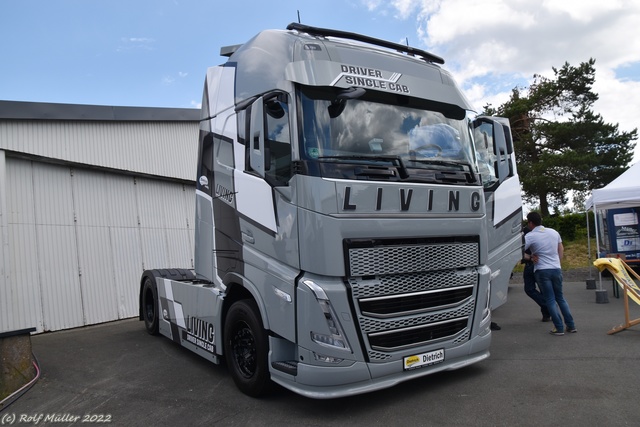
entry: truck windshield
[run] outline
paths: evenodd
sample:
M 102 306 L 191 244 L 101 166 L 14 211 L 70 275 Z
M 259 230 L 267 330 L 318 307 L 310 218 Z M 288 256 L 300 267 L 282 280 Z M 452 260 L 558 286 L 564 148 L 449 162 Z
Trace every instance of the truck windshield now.
M 457 113 L 457 118 L 446 117 L 453 115 L 444 111 L 438 111 L 433 103 L 429 109 L 405 96 L 387 96 L 377 99 L 374 91 L 367 92 L 366 96 L 356 99 L 340 99 L 333 93 L 303 86 L 300 92 L 302 140 L 300 149 L 303 160 L 324 162 L 353 162 L 355 158 L 361 162 L 369 159 L 383 163 L 385 159 L 399 158 L 406 169 L 452 170 L 465 170 L 473 175 L 474 156 L 468 121 L 464 113 Z

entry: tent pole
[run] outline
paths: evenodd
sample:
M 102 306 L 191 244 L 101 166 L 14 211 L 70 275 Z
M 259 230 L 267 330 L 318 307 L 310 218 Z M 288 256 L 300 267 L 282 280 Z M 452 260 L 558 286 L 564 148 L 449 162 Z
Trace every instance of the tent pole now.
M 593 273 L 592 275 L 593 268 L 590 239 L 590 234 L 589 219 L 588 214 L 589 216 L 589 211 L 588 208 L 585 213 L 586 215 L 587 237 L 588 247 L 589 273 L 589 279 L 593 279 Z
M 600 247 L 599 230 L 598 226 L 597 213 L 597 208 L 595 200 L 593 202 L 594 220 L 595 224 L 596 246 L 596 250 L 598 258 L 600 257 L 599 249 Z M 602 288 L 602 272 L 599 272 L 599 281 L 598 288 L 601 292 Z

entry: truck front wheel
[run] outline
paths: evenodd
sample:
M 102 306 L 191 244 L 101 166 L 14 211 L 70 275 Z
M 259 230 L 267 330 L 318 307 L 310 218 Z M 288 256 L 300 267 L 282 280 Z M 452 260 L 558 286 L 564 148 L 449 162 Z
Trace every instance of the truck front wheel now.
M 237 387 L 244 393 L 253 397 L 257 397 L 265 391 L 269 382 L 268 359 L 267 361 L 268 347 L 267 337 L 256 304 L 251 300 L 241 300 L 232 304 L 227 315 L 224 328 L 224 350 L 228 368 Z
M 145 277 L 142 290 L 142 312 L 147 332 L 152 335 L 157 335 L 159 330 L 159 320 L 157 290 L 155 282 L 149 277 Z

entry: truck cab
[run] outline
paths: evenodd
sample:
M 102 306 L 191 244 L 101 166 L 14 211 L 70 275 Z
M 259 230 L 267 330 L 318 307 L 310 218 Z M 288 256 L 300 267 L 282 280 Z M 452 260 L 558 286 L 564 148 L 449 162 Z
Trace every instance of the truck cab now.
M 196 270 L 150 270 L 141 279 L 141 315 L 150 333 L 160 333 L 216 363 L 224 356 L 237 386 L 248 395 L 260 396 L 271 381 L 310 398 L 332 398 L 372 391 L 435 372 L 456 369 L 489 357 L 491 310 L 505 302 L 510 271 L 521 258 L 521 198 L 509 123 L 504 118 L 478 117 L 437 56 L 421 50 L 352 33 L 290 23 L 286 30 L 265 30 L 244 44 L 221 49 L 228 61 L 208 70 L 204 87 L 196 188 Z

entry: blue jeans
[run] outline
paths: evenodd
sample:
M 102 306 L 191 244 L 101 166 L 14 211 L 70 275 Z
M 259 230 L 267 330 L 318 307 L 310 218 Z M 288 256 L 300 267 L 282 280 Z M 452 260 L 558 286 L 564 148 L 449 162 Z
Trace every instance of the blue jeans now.
M 545 298 L 547 308 L 550 314 L 555 327 L 560 332 L 564 332 L 564 323 L 570 329 L 575 328 L 575 324 L 569 308 L 568 304 L 564 298 L 562 288 L 562 274 L 561 269 L 544 269 L 535 271 L 535 277 L 536 281 L 540 287 Z
M 523 273 L 524 289 L 525 293 L 532 299 L 540 306 L 542 315 L 546 318 L 550 317 L 550 314 L 548 310 L 546 305 L 546 301 L 543 295 L 536 286 L 536 280 L 534 272 L 534 266 L 532 262 L 525 264 Z

